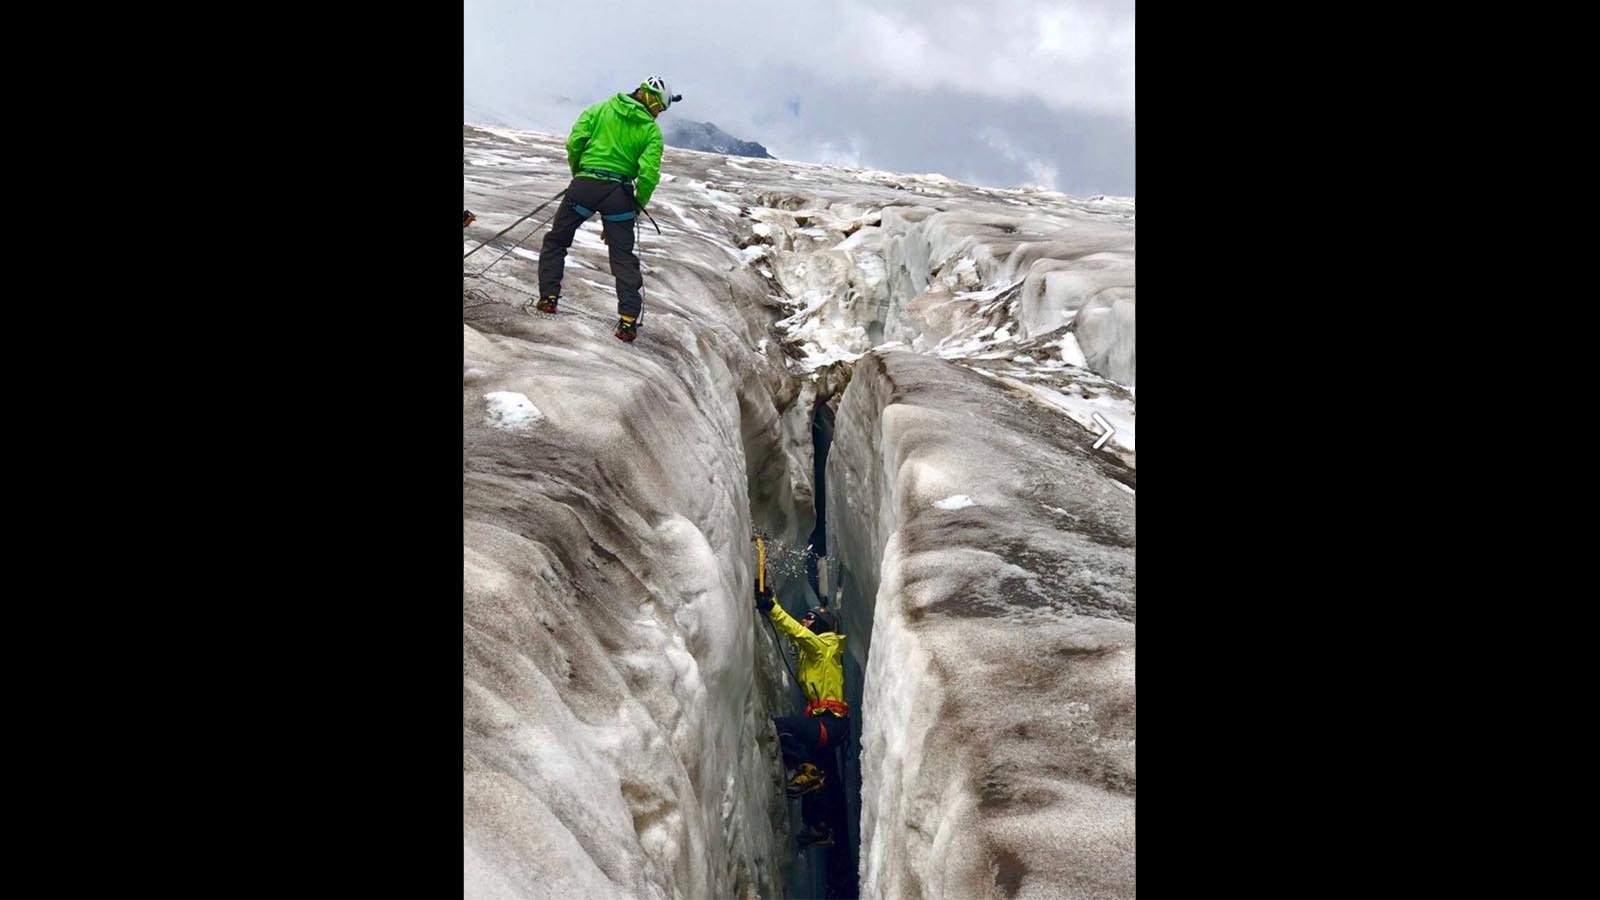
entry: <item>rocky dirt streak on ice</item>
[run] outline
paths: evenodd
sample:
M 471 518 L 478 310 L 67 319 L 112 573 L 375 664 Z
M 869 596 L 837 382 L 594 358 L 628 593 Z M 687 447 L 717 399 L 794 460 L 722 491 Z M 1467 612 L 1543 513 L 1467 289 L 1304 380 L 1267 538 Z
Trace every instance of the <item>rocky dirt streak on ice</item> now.
M 1092 438 L 1061 417 L 1041 415 L 1033 401 L 942 359 L 909 353 L 873 351 L 860 358 L 838 414 L 828 465 L 830 544 L 866 599 L 845 610 L 846 629 L 872 638 L 851 650 L 868 655 L 862 718 L 861 896 L 1134 897 L 1134 714 L 1135 498 L 1115 483 L 1133 475 L 1118 460 L 1091 450 Z

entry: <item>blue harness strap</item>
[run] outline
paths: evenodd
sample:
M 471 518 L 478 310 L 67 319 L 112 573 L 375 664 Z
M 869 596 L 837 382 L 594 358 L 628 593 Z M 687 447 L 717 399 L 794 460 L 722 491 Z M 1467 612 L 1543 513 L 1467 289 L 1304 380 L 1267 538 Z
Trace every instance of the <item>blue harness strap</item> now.
M 630 212 L 611 214 L 602 214 L 602 220 L 609 222 L 613 222 L 628 221 L 636 218 L 636 213 L 631 211 Z M 593 215 L 594 211 L 581 205 L 575 203 L 571 205 L 575 211 L 585 219 Z

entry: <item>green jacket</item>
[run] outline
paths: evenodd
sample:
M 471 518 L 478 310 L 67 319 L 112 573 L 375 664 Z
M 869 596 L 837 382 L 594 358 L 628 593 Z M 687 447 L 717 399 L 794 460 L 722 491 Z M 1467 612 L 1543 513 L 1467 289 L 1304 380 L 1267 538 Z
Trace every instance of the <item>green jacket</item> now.
M 636 198 L 641 209 L 647 204 L 660 179 L 660 164 L 663 147 L 663 138 L 659 127 L 644 105 L 628 94 L 619 94 L 588 107 L 580 116 L 569 133 L 567 144 L 569 165 L 575 177 L 585 169 L 597 169 L 636 179 Z

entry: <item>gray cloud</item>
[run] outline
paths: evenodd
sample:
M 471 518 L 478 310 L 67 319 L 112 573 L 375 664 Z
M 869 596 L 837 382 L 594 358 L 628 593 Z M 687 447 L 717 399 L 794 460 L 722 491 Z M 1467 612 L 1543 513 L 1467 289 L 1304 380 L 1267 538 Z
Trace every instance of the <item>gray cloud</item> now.
M 592 0 L 572 5 L 506 0 L 465 0 L 464 107 L 468 118 L 490 118 L 516 126 L 563 133 L 581 108 L 610 93 L 629 89 L 647 74 L 662 74 L 686 100 L 666 114 L 713 122 L 737 137 L 761 142 L 783 159 L 853 164 L 899 171 L 934 172 L 992 187 L 1042 183 L 1071 194 L 1134 194 L 1133 5 L 1131 0 L 999 0 L 984 5 L 934 0 L 866 4 L 833 0 L 783 4 L 714 0 L 685 4 Z

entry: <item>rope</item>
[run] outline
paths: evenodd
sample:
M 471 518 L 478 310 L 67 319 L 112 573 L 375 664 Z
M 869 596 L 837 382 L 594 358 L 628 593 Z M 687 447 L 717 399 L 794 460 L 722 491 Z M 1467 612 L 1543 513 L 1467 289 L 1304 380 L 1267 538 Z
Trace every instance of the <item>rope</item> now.
M 478 301 L 478 302 L 463 305 L 463 309 L 468 309 L 499 302 L 485 291 L 478 288 L 469 288 L 464 290 L 464 297 L 468 297 Z
M 789 673 L 797 689 L 801 688 L 797 676 L 792 668 L 788 664 L 788 660 L 787 656 L 784 652 L 782 642 L 770 618 L 767 621 L 772 632 L 775 640 L 778 644 L 779 652 L 785 668 Z
M 570 299 L 564 297 L 560 314 L 571 313 L 597 321 L 610 326 L 615 326 L 615 318 L 591 312 L 571 305 Z M 485 281 L 524 295 L 534 300 L 538 300 L 538 294 L 511 283 L 505 282 L 493 277 L 484 277 Z M 532 311 L 532 302 L 526 302 L 519 308 L 531 315 L 539 315 Z M 479 303 L 471 306 L 464 306 L 463 309 L 471 308 Z
M 556 195 L 550 198 L 538 207 L 495 235 L 464 255 L 464 260 L 477 252 L 485 246 L 504 235 L 523 221 L 533 216 L 566 193 L 566 188 Z
M 508 255 L 518 248 L 530 237 L 538 233 L 539 228 L 548 223 L 554 217 L 555 213 L 552 213 L 552 215 L 536 224 L 532 230 L 514 245 L 498 257 L 492 262 L 479 271 L 465 274 L 464 277 L 469 277 L 474 278 L 482 276 L 483 274 L 496 265 Z M 559 212 L 560 207 L 558 207 L 556 212 Z M 470 251 L 475 254 L 476 250 Z M 545 205 L 548 205 L 548 200 Z M 543 205 L 539 208 L 542 209 Z M 524 220 L 527 218 L 525 215 Z M 511 227 L 515 227 L 515 224 Z M 469 252 L 468 256 L 471 256 Z M 480 245 L 480 250 L 482 245 Z
M 758 551 L 758 591 L 765 591 L 765 565 L 766 557 L 764 540 L 758 533 L 756 540 Z M 799 686 L 798 677 L 789 666 L 787 657 L 783 650 L 783 645 L 770 618 L 767 618 L 768 623 L 772 630 L 775 642 L 777 642 L 780 655 L 786 670 L 788 670 L 795 685 Z

